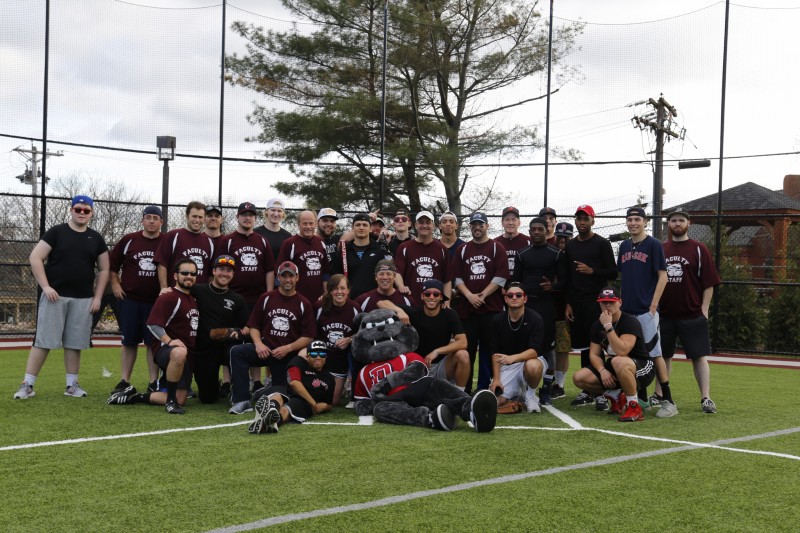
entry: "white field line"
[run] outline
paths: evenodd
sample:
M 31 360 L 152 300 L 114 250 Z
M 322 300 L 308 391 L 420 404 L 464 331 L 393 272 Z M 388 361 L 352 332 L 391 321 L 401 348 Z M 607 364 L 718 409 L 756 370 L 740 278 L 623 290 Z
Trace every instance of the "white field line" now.
M 645 458 L 698 449 L 693 445 L 682 446 L 608 458 L 530 472 L 458 484 L 441 488 L 414 492 L 361 503 L 322 509 L 267 518 L 249 523 L 230 526 L 213 530 L 208 533 L 230 533 L 257 529 L 284 523 L 325 516 L 382 507 L 428 497 L 506 483 L 553 474 L 614 464 Z M 800 432 L 800 427 L 766 433 L 721 440 L 706 444 L 707 447 L 771 437 Z

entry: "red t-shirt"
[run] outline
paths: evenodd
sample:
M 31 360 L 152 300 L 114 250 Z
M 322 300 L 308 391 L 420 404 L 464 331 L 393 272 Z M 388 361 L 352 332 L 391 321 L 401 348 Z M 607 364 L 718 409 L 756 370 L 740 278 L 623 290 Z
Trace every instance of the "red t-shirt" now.
M 221 238 L 218 255 L 231 255 L 236 260 L 235 273 L 230 283 L 230 288 L 241 295 L 249 305 L 253 305 L 263 293 L 274 288 L 266 286 L 266 273 L 275 270 L 274 256 L 266 238 L 254 232 L 248 235 L 237 232 L 233 232 Z
M 468 290 L 473 293 L 478 293 L 485 289 L 494 278 L 501 278 L 506 281 L 509 277 L 508 260 L 506 251 L 502 244 L 490 239 L 480 244 L 470 241 L 461 246 L 453 258 L 452 267 L 455 278 L 461 278 Z M 497 289 L 488 297 L 483 305 L 474 309 L 465 296 L 456 300 L 456 308 L 462 320 L 468 318 L 472 314 L 479 315 L 503 311 L 504 303 L 501 289 Z M 500 286 L 504 285 L 504 280 Z
M 283 241 L 277 260 L 278 266 L 285 261 L 292 261 L 299 268 L 299 279 L 295 290 L 314 303 L 324 292 L 323 285 L 329 270 L 329 262 L 325 244 L 321 237 L 315 235 L 309 239 L 295 235 Z
M 530 238 L 519 232 L 515 237 L 509 239 L 503 235 L 499 236 L 494 239 L 498 243 L 502 244 L 506 251 L 508 259 L 509 279 L 512 279 L 517 255 L 519 251 L 520 251 L 531 245 Z
M 424 364 L 424 358 L 414 352 L 410 352 L 405 354 L 401 354 L 387 361 L 371 363 L 362 368 L 359 373 L 357 381 L 355 385 L 354 396 L 356 400 L 363 400 L 371 398 L 370 390 L 373 386 L 391 373 L 403 370 L 411 363 L 418 360 Z M 406 384 L 389 391 L 390 395 L 406 387 Z
M 160 286 L 157 275 L 157 267 L 154 261 L 155 255 L 164 235 L 160 233 L 154 238 L 145 237 L 142 230 L 123 236 L 110 252 L 110 267 L 112 272 L 118 272 L 122 269 L 120 280 L 122 288 L 126 294 L 126 299 L 151 303 L 155 301 L 159 294 Z
M 173 288 L 170 292 L 160 295 L 157 299 L 145 324 L 163 327 L 170 338 L 182 341 L 190 352 L 194 350 L 199 322 L 199 313 L 195 299 L 190 295 Z M 164 345 L 158 338 L 152 344 L 154 354 Z
M 312 305 L 307 299 L 297 292 L 292 296 L 284 296 L 278 288 L 262 295 L 255 304 L 247 324 L 251 328 L 260 330 L 262 342 L 270 348 L 275 348 L 292 343 L 301 337 L 314 338 L 316 331 Z
M 682 241 L 670 241 L 663 243 L 667 274 L 667 283 L 659 303 L 659 310 L 662 317 L 672 319 L 689 319 L 699 317 L 702 313 L 702 300 L 703 290 L 720 284 L 720 279 L 710 252 L 704 244 L 693 239 Z
M 373 290 L 363 294 L 356 299 L 356 305 L 361 312 L 369 312 L 378 308 L 377 305 L 379 301 L 388 300 L 398 306 L 403 306 L 414 307 L 416 303 L 415 299 L 410 296 L 403 294 L 396 290 L 389 297 L 379 292 L 377 288 Z
M 174 267 L 181 258 L 191 258 L 195 263 L 199 272 L 195 283 L 207 283 L 210 277 L 211 263 L 215 255 L 215 249 L 212 239 L 202 232 L 194 233 L 184 228 L 178 228 L 167 233 L 161 241 L 155 256 L 155 262 L 166 267 L 168 274 L 167 278 L 170 286 L 176 284 L 172 274 Z
M 422 287 L 427 280 L 436 279 L 444 284 L 452 279 L 449 270 L 449 257 L 447 248 L 438 240 L 434 239 L 431 243 L 423 244 L 414 239 L 405 242 L 399 246 L 394 258 L 397 272 L 402 276 L 405 286 L 410 288 L 411 294 L 415 299 L 421 297 Z

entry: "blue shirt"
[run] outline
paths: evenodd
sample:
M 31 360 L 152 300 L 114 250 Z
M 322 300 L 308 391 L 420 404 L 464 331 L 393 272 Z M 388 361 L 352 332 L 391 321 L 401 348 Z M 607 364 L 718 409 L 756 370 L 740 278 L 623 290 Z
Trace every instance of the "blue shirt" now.
M 666 271 L 666 266 L 663 248 L 660 242 L 651 236 L 647 236 L 638 243 L 634 244 L 630 238 L 620 244 L 617 268 L 622 276 L 621 286 L 622 306 L 622 311 L 635 315 L 640 315 L 648 312 L 658 280 L 659 271 Z

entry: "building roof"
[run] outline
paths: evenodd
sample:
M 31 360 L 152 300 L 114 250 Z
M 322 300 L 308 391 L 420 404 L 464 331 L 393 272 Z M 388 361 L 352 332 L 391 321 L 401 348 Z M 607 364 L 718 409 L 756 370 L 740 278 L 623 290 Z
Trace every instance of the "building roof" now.
M 765 213 L 784 213 L 788 211 L 795 211 L 800 212 L 800 200 L 785 195 L 780 191 L 774 191 L 752 182 L 748 182 L 722 191 L 722 206 L 723 212 L 736 211 L 761 211 Z M 664 215 L 676 208 L 680 207 L 691 213 L 712 212 L 717 212 L 717 192 L 710 195 L 683 203 L 663 210 Z

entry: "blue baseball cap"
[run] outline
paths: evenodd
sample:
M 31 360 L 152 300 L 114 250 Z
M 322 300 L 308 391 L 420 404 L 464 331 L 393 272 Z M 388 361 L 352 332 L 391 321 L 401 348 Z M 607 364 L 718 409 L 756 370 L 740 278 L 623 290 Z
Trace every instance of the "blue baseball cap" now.
M 143 216 L 150 215 L 156 215 L 163 219 L 163 214 L 161 208 L 155 205 L 149 205 L 144 208 L 143 212 Z
M 88 206 L 93 207 L 93 200 L 89 196 L 83 195 L 78 195 L 73 197 L 71 201 L 71 206 L 73 207 L 78 204 L 83 204 Z

